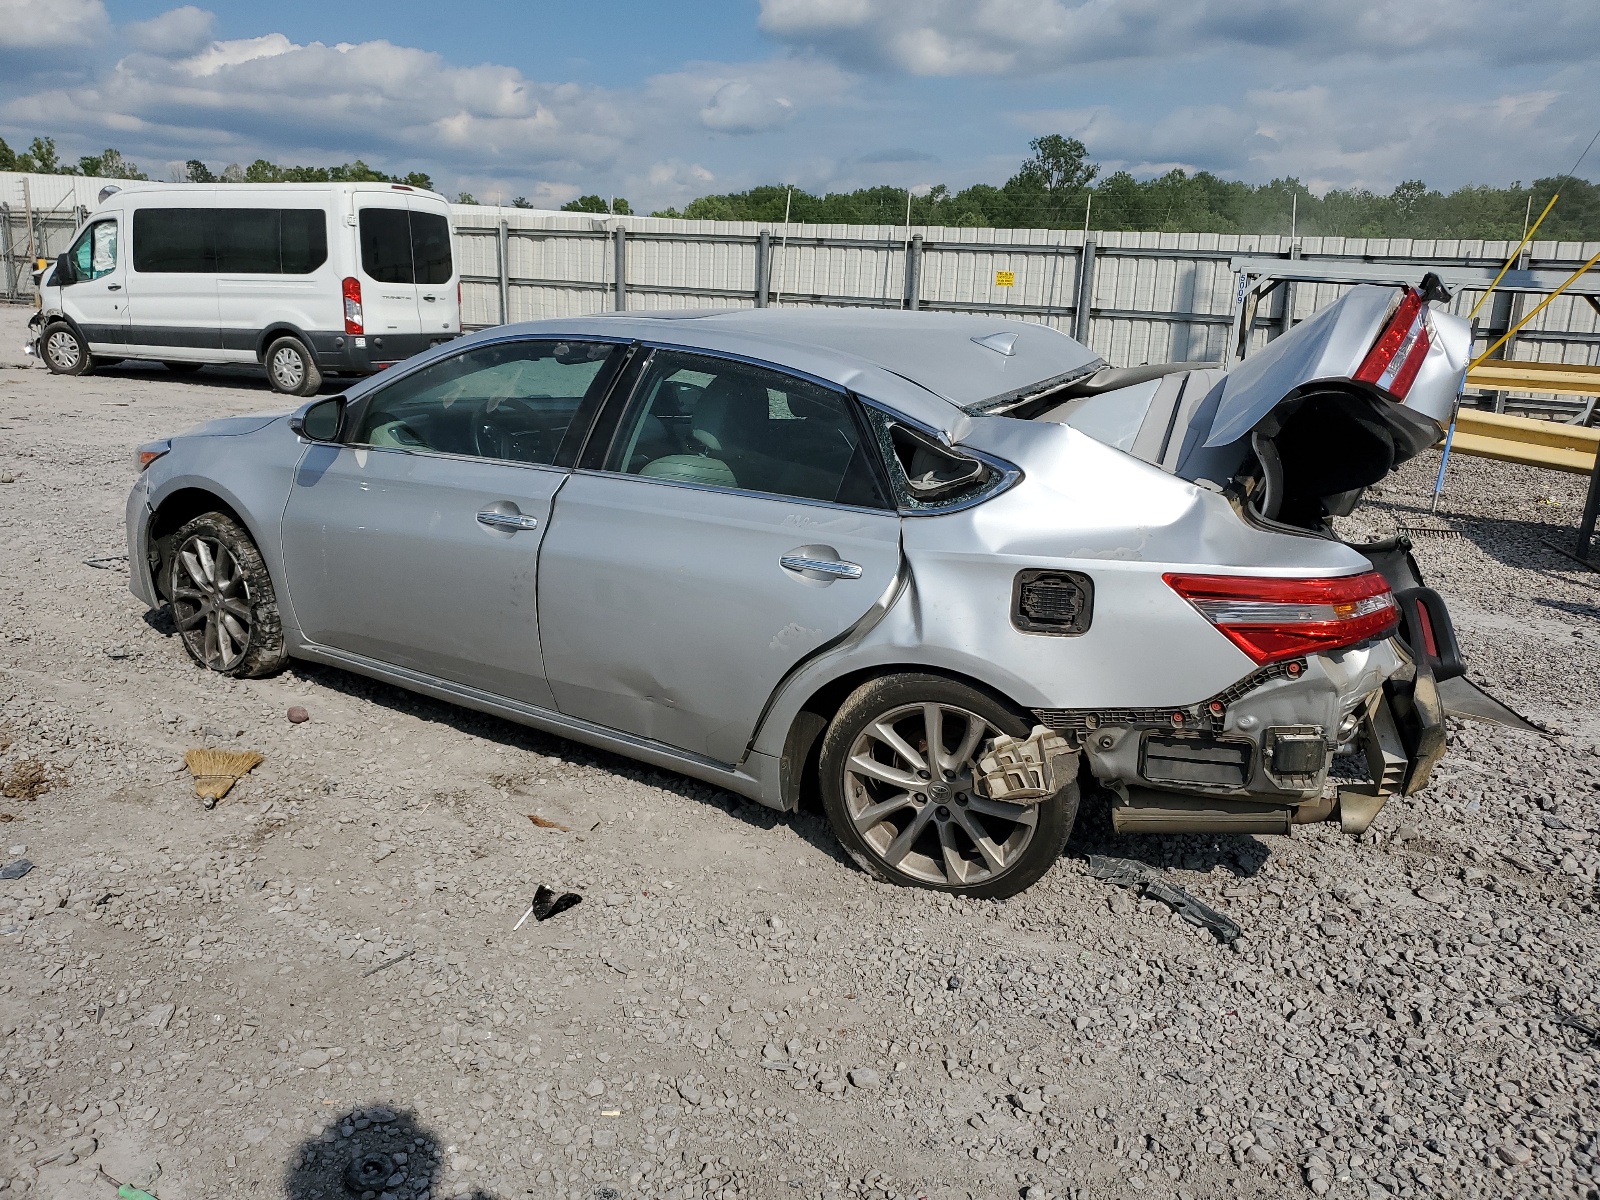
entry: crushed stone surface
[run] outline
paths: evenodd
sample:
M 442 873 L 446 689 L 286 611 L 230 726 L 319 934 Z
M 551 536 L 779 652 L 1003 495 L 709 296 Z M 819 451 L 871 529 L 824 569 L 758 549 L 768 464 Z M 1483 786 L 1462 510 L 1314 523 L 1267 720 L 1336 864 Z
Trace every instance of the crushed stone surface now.
M 267 681 L 230 682 L 192 667 L 167 624 L 126 592 L 122 518 L 134 445 L 211 417 L 279 407 L 257 372 L 124 366 L 78 380 L 51 376 L 18 355 L 27 310 L 0 309 L 0 495 L 0 777 L 49 781 L 0 800 L 0 864 L 26 857 L 35 869 L 0 885 L 0 1198 L 111 1195 L 96 1169 L 172 1200 L 224 1195 L 423 1200 L 450 1197 L 934 1197 L 1589 1197 L 1600 1179 L 1600 579 L 1541 544 L 1572 541 L 1584 479 L 1457 457 L 1438 514 L 1426 512 L 1438 456 L 1427 454 L 1386 483 L 1347 523 L 1373 537 L 1418 524 L 1417 557 L 1452 609 L 1475 679 L 1556 732 L 1551 738 L 1452 722 L 1452 749 L 1424 794 L 1392 804 L 1359 840 L 1323 824 L 1276 836 L 1117 837 L 1092 800 L 1061 862 L 1038 886 L 1007 902 L 970 902 L 875 884 L 841 855 L 817 811 L 785 817 L 689 780 L 329 669 L 301 664 Z M 1239 923 L 1245 935 L 1227 947 L 1160 904 L 1088 877 L 1089 853 L 1138 859 Z M 193 746 L 259 750 L 266 760 L 208 812 L 182 762 Z M 541 883 L 582 903 L 513 930 Z

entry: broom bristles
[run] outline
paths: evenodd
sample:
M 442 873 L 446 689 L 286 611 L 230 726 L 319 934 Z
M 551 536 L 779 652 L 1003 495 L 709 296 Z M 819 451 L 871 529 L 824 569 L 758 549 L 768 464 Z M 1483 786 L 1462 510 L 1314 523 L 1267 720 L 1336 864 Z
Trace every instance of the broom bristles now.
M 197 797 L 219 801 L 237 781 L 264 761 L 264 756 L 257 751 L 234 751 L 211 748 L 195 748 L 185 754 L 185 763 L 194 778 Z

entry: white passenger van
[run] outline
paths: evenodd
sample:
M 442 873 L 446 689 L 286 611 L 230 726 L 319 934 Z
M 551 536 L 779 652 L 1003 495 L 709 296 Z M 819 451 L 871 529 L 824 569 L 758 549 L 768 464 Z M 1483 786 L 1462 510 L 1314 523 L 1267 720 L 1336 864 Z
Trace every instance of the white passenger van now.
M 155 360 L 182 374 L 207 364 L 260 363 L 275 391 L 310 396 L 329 374 L 367 374 L 461 333 L 459 283 L 453 257 L 448 203 L 441 195 L 394 183 L 335 183 L 331 184 L 131 184 L 106 190 L 67 251 L 42 273 L 29 350 L 57 374 L 81 374 L 96 365 L 126 359 Z

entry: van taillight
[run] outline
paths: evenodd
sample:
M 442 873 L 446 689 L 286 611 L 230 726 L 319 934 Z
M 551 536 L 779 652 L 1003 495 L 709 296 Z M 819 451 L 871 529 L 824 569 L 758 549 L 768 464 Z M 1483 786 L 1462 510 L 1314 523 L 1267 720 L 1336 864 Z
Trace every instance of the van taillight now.
M 1405 398 L 1429 350 L 1430 338 L 1427 326 L 1427 307 L 1419 290 L 1407 289 L 1400 303 L 1354 375 L 1356 380 L 1373 384 L 1385 390 L 1398 401 Z
M 353 277 L 346 277 L 342 283 L 345 331 L 350 335 L 362 335 L 364 330 L 360 281 Z
M 1370 572 L 1343 577 L 1299 578 L 1165 574 L 1162 579 L 1258 664 L 1263 664 L 1346 648 L 1388 632 L 1399 624 L 1399 608 L 1383 575 Z

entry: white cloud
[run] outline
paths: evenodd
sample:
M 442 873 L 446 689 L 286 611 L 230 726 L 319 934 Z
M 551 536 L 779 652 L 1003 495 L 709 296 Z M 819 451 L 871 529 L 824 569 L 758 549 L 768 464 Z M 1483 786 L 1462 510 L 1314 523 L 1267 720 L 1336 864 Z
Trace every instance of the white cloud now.
M 109 29 L 109 20 L 102 0 L 0 0 L 0 51 L 45 51 L 84 47 L 98 42 Z
M 691 63 L 678 71 L 655 76 L 648 82 L 647 92 L 668 113 L 693 113 L 694 119 L 706 128 L 721 133 L 748 134 L 767 132 L 784 126 L 803 109 L 839 102 L 851 92 L 853 79 L 833 64 L 804 60 L 779 60 L 758 64 Z
M 1355 54 L 1388 61 L 1407 54 L 1448 49 L 1494 63 L 1577 62 L 1600 51 L 1600 5 L 1591 0 L 1525 0 L 1512 11 L 1497 0 L 1140 0 L 761 0 L 760 26 L 774 37 L 848 61 L 930 76 L 1054 73 L 1076 64 L 1146 58 L 1183 57 L 1227 47 L 1291 50 L 1325 59 Z
M 165 56 L 172 56 L 197 51 L 211 41 L 215 18 L 213 13 L 191 5 L 172 9 L 149 20 L 130 24 L 124 30 L 126 36 L 137 47 L 148 52 Z

